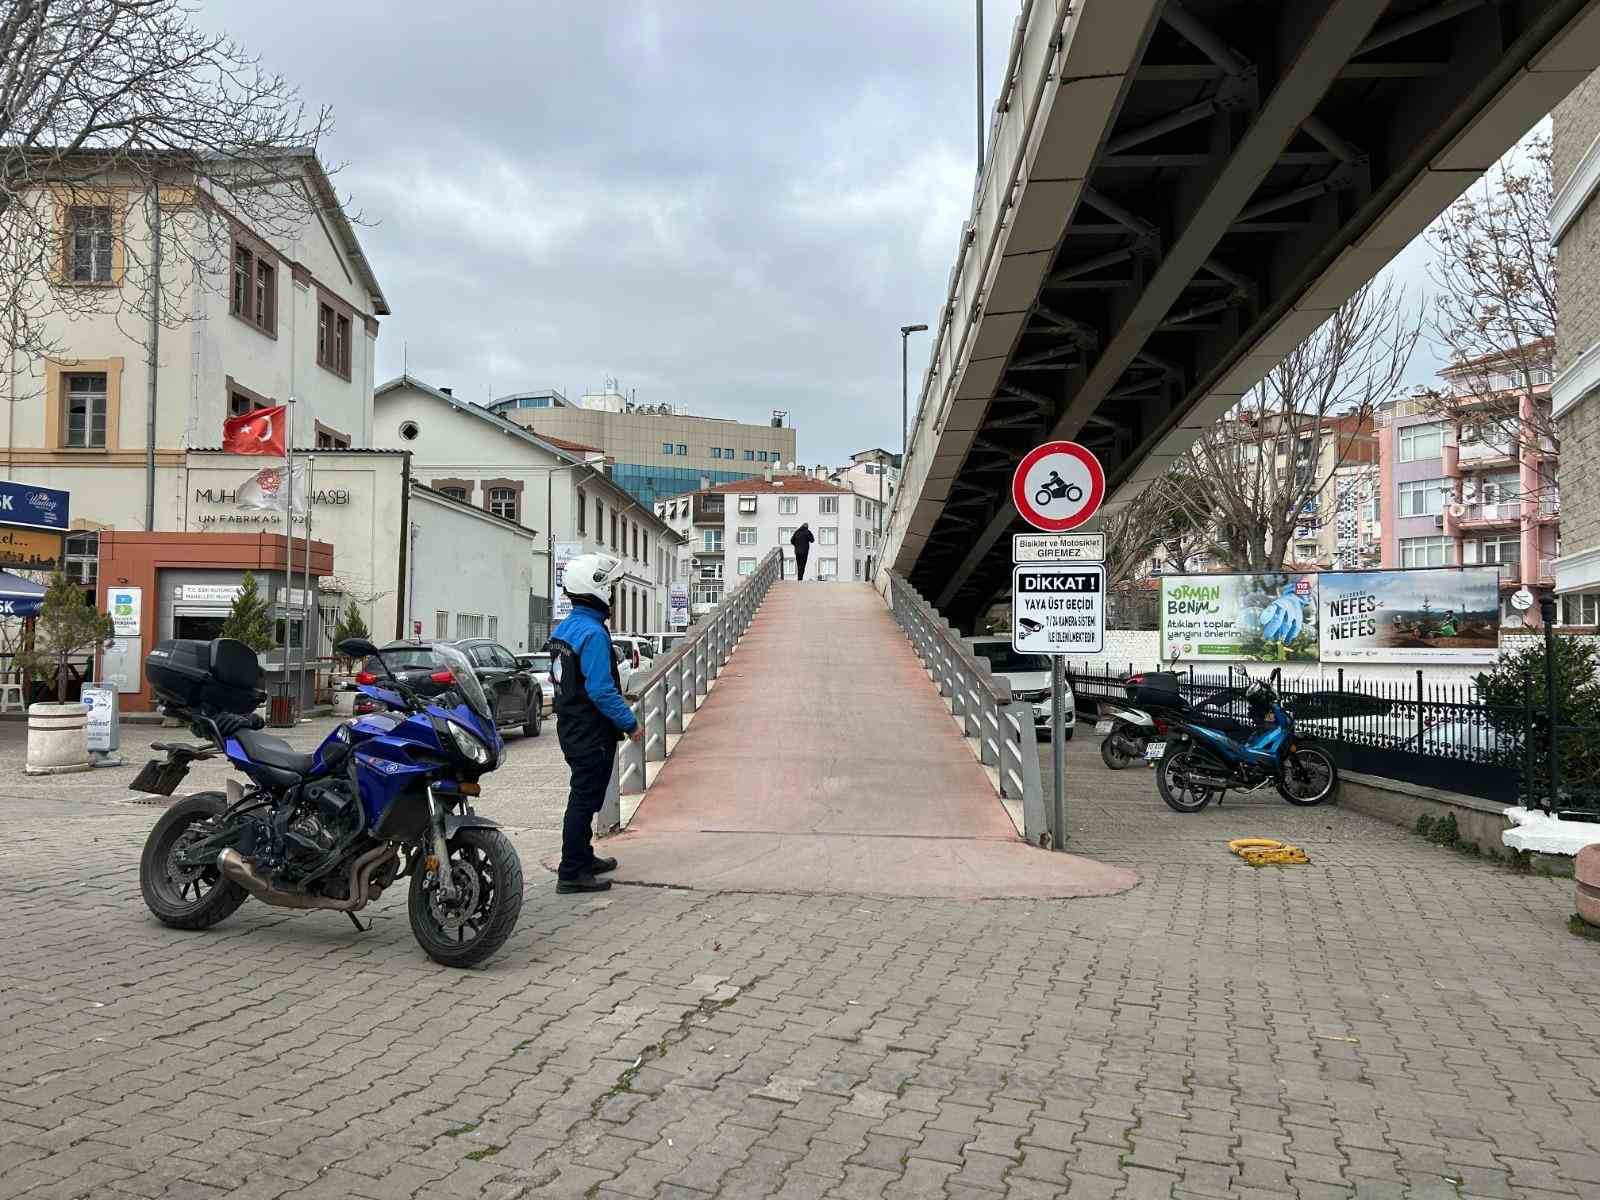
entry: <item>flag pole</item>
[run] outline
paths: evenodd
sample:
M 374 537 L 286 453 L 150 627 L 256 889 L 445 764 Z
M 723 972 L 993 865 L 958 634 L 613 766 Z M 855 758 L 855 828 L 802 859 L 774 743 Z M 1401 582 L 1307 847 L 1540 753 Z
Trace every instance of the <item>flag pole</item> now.
M 286 474 L 287 496 L 286 523 L 284 621 L 285 631 L 284 660 L 285 691 L 287 694 L 289 681 L 296 678 L 292 671 L 293 658 L 291 610 L 293 575 L 294 450 L 294 414 L 296 399 L 292 394 L 288 400 L 286 440 Z M 300 698 L 297 694 L 290 703 L 289 720 L 296 721 L 300 705 Z
M 304 696 L 307 664 L 311 643 L 311 619 L 314 611 L 311 584 L 312 501 L 315 493 L 314 475 L 315 467 L 315 454 L 307 456 L 308 482 L 305 491 L 305 531 L 304 584 L 302 600 L 302 640 L 300 690 Z M 312 698 L 314 702 L 315 670 L 314 664 L 311 668 L 312 676 Z

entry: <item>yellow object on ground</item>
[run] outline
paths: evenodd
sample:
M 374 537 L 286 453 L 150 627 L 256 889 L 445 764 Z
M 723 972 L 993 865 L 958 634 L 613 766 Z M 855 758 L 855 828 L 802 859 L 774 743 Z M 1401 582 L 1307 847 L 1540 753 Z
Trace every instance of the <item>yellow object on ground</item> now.
M 1237 838 L 1228 843 L 1229 850 L 1253 866 L 1303 864 L 1311 862 L 1308 856 L 1301 848 L 1274 839 L 1262 838 Z

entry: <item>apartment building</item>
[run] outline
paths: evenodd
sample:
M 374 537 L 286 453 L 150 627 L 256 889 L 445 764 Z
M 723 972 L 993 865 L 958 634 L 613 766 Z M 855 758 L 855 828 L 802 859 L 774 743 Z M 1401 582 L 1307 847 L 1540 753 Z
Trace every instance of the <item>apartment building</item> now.
M 655 632 L 666 628 L 669 578 L 680 538 L 655 514 L 609 477 L 605 460 L 596 449 L 544 436 L 417 379 L 402 375 L 381 385 L 375 393 L 374 436 L 379 445 L 410 453 L 412 476 L 441 495 L 535 530 L 539 536 L 528 548 L 532 558 L 532 602 L 528 616 L 527 645 L 539 647 L 563 612 L 556 576 L 562 557 L 598 550 L 618 556 L 627 571 L 614 590 L 612 628 L 615 632 Z M 429 613 L 419 609 L 411 617 L 432 632 Z
M 877 502 L 829 481 L 804 475 L 777 476 L 720 484 L 657 503 L 657 515 L 688 538 L 675 577 L 689 585 L 691 614 L 699 617 L 719 603 L 725 589 L 742 577 L 752 574 L 761 560 L 776 547 L 784 551 L 787 577 L 795 577 L 794 555 L 788 541 L 802 523 L 808 524 L 815 538 L 808 561 L 808 577 L 827 582 L 870 579 L 877 551 L 879 514 Z
M 614 390 L 586 394 L 575 405 L 553 388 L 501 397 L 489 405 L 489 411 L 540 433 L 599 448 L 611 462 L 610 477 L 643 505 L 695 490 L 704 479 L 716 484 L 758 477 L 796 460 L 796 432 L 783 412 L 774 412 L 768 424 L 752 424 L 682 413 L 667 405 L 641 405 Z
M 1523 588 L 1536 592 L 1553 588 L 1560 533 L 1561 503 L 1557 482 L 1557 452 L 1549 428 L 1551 370 L 1547 368 L 1490 370 L 1480 361 L 1442 371 L 1443 394 L 1420 394 L 1393 402 L 1382 415 L 1379 436 L 1380 503 L 1384 512 L 1381 566 L 1388 568 L 1497 564 L 1501 573 L 1502 621 L 1508 626 L 1537 626 L 1538 608 L 1520 612 L 1510 604 L 1510 595 Z

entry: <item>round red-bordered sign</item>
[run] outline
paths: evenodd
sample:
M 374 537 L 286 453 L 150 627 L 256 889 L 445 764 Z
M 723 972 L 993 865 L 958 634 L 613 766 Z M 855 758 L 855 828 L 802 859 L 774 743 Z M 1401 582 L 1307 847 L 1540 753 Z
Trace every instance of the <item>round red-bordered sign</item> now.
M 1105 498 L 1105 477 L 1103 468 L 1094 454 L 1082 445 L 1068 441 L 1052 441 L 1036 447 L 1019 462 L 1012 480 L 1012 499 L 1020 515 L 1033 527 L 1048 532 L 1061 532 L 1075 528 L 1093 517 Z

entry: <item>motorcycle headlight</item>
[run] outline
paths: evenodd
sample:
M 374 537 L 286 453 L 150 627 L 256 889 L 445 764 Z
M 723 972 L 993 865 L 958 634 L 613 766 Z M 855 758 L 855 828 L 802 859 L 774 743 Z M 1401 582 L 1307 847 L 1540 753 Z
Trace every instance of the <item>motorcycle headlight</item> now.
M 490 763 L 490 752 L 481 740 L 468 730 L 454 721 L 446 722 L 450 733 L 460 753 L 475 765 L 482 766 Z

